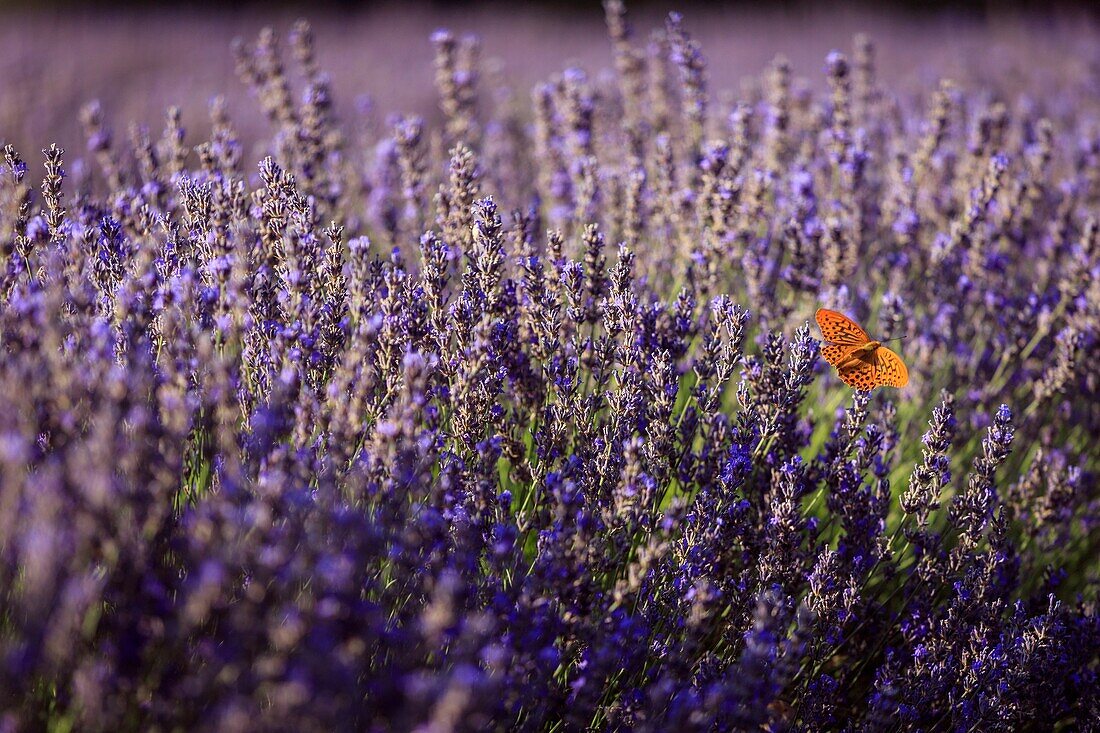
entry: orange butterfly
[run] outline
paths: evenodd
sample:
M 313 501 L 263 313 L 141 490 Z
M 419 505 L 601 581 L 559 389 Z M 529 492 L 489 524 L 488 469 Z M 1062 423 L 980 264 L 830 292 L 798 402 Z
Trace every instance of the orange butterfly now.
M 816 320 L 822 332 L 824 343 L 821 348 L 822 355 L 828 363 L 836 367 L 840 379 L 857 390 L 867 391 L 879 386 L 905 387 L 909 380 L 907 368 L 898 355 L 878 341 L 872 340 L 862 328 L 843 314 L 821 307 L 816 313 Z

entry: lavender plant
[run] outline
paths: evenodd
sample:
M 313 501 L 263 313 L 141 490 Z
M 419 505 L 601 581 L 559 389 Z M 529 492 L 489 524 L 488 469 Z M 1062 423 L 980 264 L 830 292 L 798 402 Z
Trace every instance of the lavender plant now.
M 437 109 L 380 120 L 337 103 L 307 22 L 296 22 L 285 40 L 270 27 L 231 49 L 240 78 L 270 125 L 263 139 L 242 138 L 223 98 L 210 105 L 210 139 L 190 135 L 174 106 L 159 137 L 143 126 L 116 137 L 102 104 L 84 106 L 85 154 L 50 145 L 39 158 L 5 146 L 0 181 L 0 730 L 638 730 L 1085 730 L 1100 726 L 1100 491 L 1095 436 L 1100 433 L 1100 143 L 1095 78 L 1009 95 L 1001 78 L 968 88 L 946 82 L 909 92 L 879 83 L 872 40 L 829 55 L 815 88 L 781 58 L 734 97 L 712 89 L 706 53 L 677 13 L 646 37 L 635 37 L 621 0 L 604 3 L 615 67 L 608 75 L 570 68 L 519 94 L 482 58 L 477 38 L 434 33 Z M 904 391 L 851 392 L 823 364 L 809 316 L 821 305 L 847 312 L 901 342 L 913 379 Z

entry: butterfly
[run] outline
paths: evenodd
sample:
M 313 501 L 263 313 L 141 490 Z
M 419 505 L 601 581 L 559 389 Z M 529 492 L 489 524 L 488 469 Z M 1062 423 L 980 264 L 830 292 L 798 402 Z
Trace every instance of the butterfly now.
M 821 330 L 824 342 L 821 348 L 822 355 L 828 363 L 836 367 L 840 379 L 857 390 L 866 391 L 881 386 L 905 387 L 909 380 L 907 368 L 899 356 L 880 342 L 872 339 L 858 324 L 842 314 L 825 308 L 819 308 L 816 313 L 816 320 Z

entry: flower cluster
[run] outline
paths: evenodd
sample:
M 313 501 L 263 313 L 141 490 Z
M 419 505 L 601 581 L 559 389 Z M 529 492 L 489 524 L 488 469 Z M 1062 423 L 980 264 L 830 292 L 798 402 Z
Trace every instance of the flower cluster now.
M 0 164 L 0 730 L 680 730 L 1068 730 L 1100 725 L 1100 617 L 1098 613 L 1100 374 L 1100 153 L 1095 74 L 1008 91 L 1005 79 L 906 91 L 880 83 L 869 38 L 825 59 L 820 85 L 805 84 L 782 58 L 735 98 L 709 88 L 707 55 L 679 14 L 639 41 L 619 0 L 605 2 L 615 68 L 605 75 L 570 67 L 517 97 L 470 37 L 433 33 L 438 112 L 362 118 L 336 104 L 308 23 L 233 45 L 237 73 L 271 126 L 265 140 L 243 139 L 221 98 L 211 104 L 208 140 L 189 135 L 174 107 L 159 138 L 140 125 L 119 140 L 99 103 L 81 109 L 87 154 L 46 147 L 41 168 L 8 144 Z M 882 337 L 910 336 L 899 348 L 914 378 L 904 391 L 851 392 L 830 373 L 808 320 L 820 305 L 850 313 Z

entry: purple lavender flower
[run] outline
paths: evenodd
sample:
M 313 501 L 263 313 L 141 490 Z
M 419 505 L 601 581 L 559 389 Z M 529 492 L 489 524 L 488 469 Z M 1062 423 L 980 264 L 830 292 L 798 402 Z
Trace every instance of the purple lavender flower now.
M 593 45 L 583 20 L 542 17 L 536 35 L 501 14 L 472 34 L 407 38 L 409 9 L 381 12 L 387 32 L 337 33 L 324 15 L 231 46 L 240 89 L 201 89 L 209 41 L 190 41 L 168 64 L 112 43 L 124 66 L 167 85 L 147 98 L 178 98 L 159 130 L 124 119 L 143 80 L 105 83 L 102 48 L 118 29 L 73 35 L 18 18 L 1 53 L 10 80 L 0 94 L 4 139 L 0 186 L 0 729 L 133 730 L 1078 730 L 1100 721 L 1097 561 L 1100 289 L 1100 150 L 1093 28 L 1032 28 L 1006 45 L 998 28 L 967 26 L 976 55 L 965 64 L 950 41 L 891 36 L 808 61 L 795 24 L 782 27 L 795 52 L 729 90 L 737 66 L 718 15 L 672 13 L 651 32 L 617 0 L 604 3 L 614 70 L 593 67 L 591 54 L 554 46 L 558 74 L 544 67 L 543 43 Z M 820 304 L 851 313 L 897 344 L 914 377 L 907 389 L 852 393 L 823 375 L 808 317 Z M 70 90 L 55 34 L 70 39 L 84 85 Z M 930 70 L 901 81 L 895 69 L 918 49 Z M 520 64 L 492 58 L 519 44 Z M 38 166 L 18 149 L 43 150 Z

